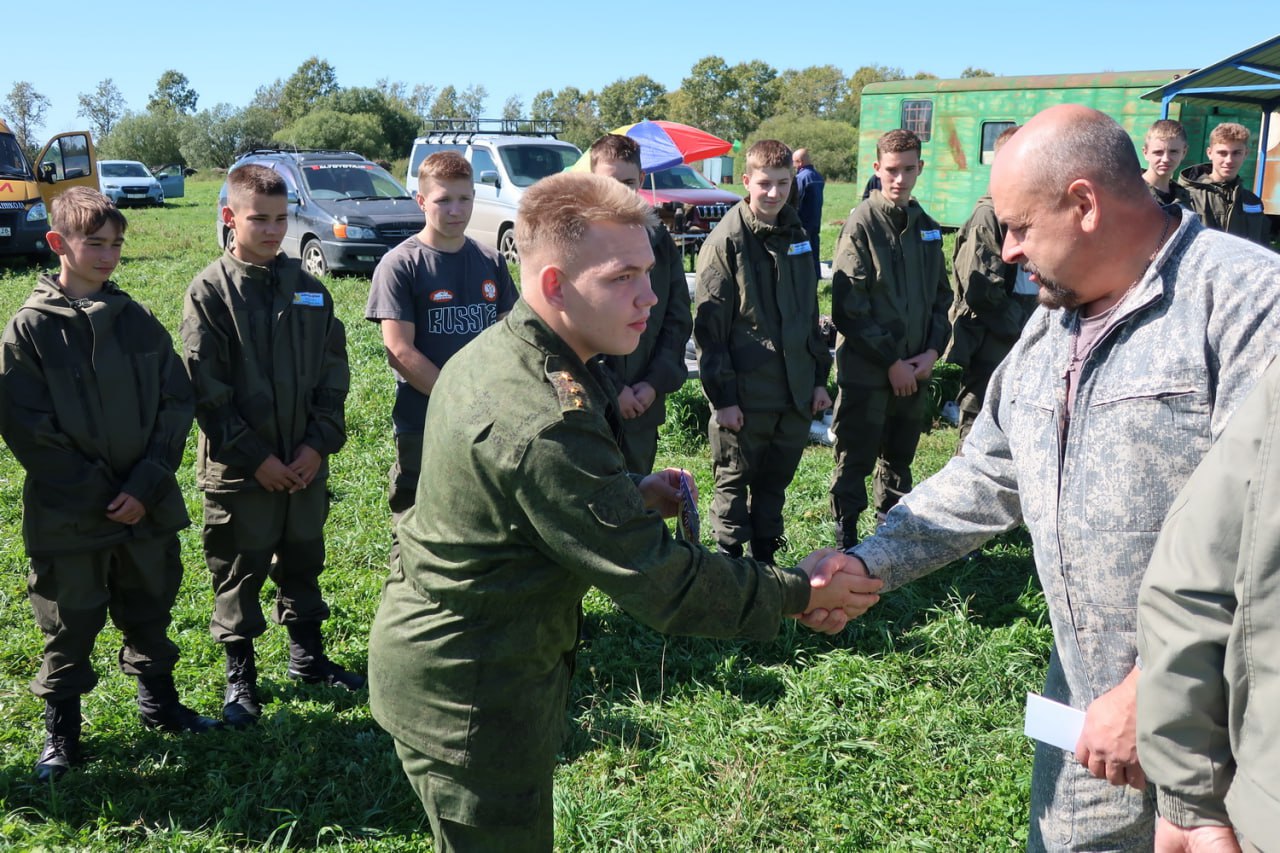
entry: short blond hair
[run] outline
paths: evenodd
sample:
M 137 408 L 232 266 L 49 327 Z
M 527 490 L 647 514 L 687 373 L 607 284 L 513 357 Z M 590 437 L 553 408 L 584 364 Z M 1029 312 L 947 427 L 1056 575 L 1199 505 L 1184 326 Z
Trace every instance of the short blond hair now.
M 1154 139 L 1172 139 L 1181 141 L 1184 145 L 1188 145 L 1188 139 L 1183 125 L 1179 121 L 1163 119 L 1153 123 L 1145 136 L 1144 145 Z
M 534 257 L 561 266 L 571 266 L 576 259 L 578 249 L 590 224 L 605 223 L 651 227 L 657 223 L 656 216 L 650 204 L 631 189 L 615 180 L 590 173 L 561 172 L 542 179 L 525 191 L 520 200 L 516 225 L 516 242 L 522 258 Z
M 83 186 L 75 186 L 53 198 L 50 209 L 50 228 L 66 237 L 74 235 L 87 236 L 95 233 L 108 224 L 112 224 L 117 228 L 119 236 L 123 236 L 127 228 L 127 220 L 110 199 L 98 190 Z
M 1251 137 L 1250 131 L 1244 125 L 1229 122 L 1216 126 L 1210 134 L 1209 143 L 1210 147 L 1223 143 L 1229 144 L 1234 143 L 1240 143 L 1247 146 Z

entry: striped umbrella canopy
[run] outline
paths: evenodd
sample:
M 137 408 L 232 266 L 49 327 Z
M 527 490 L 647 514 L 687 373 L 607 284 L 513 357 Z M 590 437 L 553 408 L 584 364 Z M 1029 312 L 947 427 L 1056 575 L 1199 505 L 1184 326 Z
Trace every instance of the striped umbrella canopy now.
M 610 133 L 631 137 L 640 144 L 641 169 L 648 173 L 679 165 L 725 154 L 731 151 L 733 143 L 691 126 L 663 120 L 646 120 L 617 128 Z M 576 171 L 589 171 L 589 154 L 585 153 L 570 169 Z

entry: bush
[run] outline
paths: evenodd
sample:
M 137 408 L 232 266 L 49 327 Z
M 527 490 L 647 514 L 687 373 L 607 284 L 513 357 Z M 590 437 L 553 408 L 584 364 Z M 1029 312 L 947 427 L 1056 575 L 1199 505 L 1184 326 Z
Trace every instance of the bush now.
M 756 141 L 763 139 L 779 139 L 792 148 L 804 147 L 808 149 L 815 168 L 829 181 L 854 181 L 856 177 L 856 162 L 858 139 L 857 130 L 848 123 L 792 114 L 785 114 L 772 117 L 764 121 L 749 136 L 735 157 L 735 175 L 745 174 L 745 151 Z

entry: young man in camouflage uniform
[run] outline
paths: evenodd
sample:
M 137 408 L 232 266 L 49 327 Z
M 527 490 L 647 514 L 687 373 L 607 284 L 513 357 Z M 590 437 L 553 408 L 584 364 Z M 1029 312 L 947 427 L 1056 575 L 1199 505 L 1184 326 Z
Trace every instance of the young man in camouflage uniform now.
M 831 504 L 841 548 L 857 543 L 857 520 L 868 504 L 865 480 L 874 470 L 874 499 L 878 519 L 912 488 L 911 466 L 923 427 L 928 378 L 949 340 L 952 291 L 947 277 L 940 227 L 910 195 L 923 167 L 920 139 L 909 130 L 893 130 L 878 139 L 875 169 L 882 186 L 852 212 L 838 239 L 833 267 L 832 318 L 839 334 L 836 350 L 838 392 L 832 425 L 836 463 L 831 486 Z
M 235 245 L 196 276 L 186 292 L 181 330 L 187 369 L 196 391 L 196 418 L 201 430 L 197 450 L 197 484 L 204 493 L 204 549 L 216 596 L 209 631 L 225 650 L 227 680 L 222 717 L 233 726 L 250 725 L 261 715 L 254 640 L 267 630 L 259 594 L 269 576 L 278 587 L 273 618 L 289 632 L 289 677 L 356 691 L 365 679 L 331 661 L 325 653 L 320 624 L 330 615 L 318 581 L 325 564 L 324 525 L 329 511 L 328 460 L 346 441 L 344 406 L 350 380 L 344 332 L 326 288 L 278 250 L 289 216 L 284 179 L 268 168 L 250 164 L 230 172 L 223 221 L 235 231 Z
M 1270 221 L 1265 214 L 1261 199 L 1242 184 L 1238 173 L 1244 163 L 1250 138 L 1249 130 L 1238 123 L 1223 123 L 1213 129 L 1207 151 L 1210 162 L 1189 167 L 1182 172 L 1182 180 L 1190 196 L 1192 209 L 1199 215 L 1207 227 L 1243 237 L 1264 246 L 1270 247 Z
M 45 745 L 34 770 L 39 781 L 55 780 L 80 761 L 81 699 L 98 681 L 89 657 L 108 616 L 124 635 L 118 661 L 122 671 L 137 678 L 138 702 L 144 724 L 162 730 L 204 732 L 217 723 L 180 704 L 172 673 L 180 651 L 166 633 L 183 575 L 177 532 L 190 523 L 176 476 L 195 408 L 191 387 L 164 326 L 109 279 L 120 259 L 127 221 L 99 191 L 77 186 L 54 199 L 48 243 L 61 260 L 59 275 L 41 275 L 30 297 L 6 327 L 0 349 L 0 433 L 26 472 L 23 490 L 23 538 L 30 561 L 28 595 L 44 640 L 44 658 L 30 689 L 45 702 Z
M 1004 262 L 1001 256 L 1004 232 L 996 217 L 989 192 L 979 199 L 972 214 L 957 234 L 953 257 L 955 302 L 952 308 L 953 332 L 945 359 L 963 368 L 958 404 L 960 415 L 956 453 L 962 453 L 964 442 L 981 407 L 991 375 L 1013 346 L 1036 306 L 1037 287 L 1017 265 Z M 1006 129 L 995 141 L 994 150 L 997 155 L 1017 127 Z
M 786 202 L 793 183 L 791 150 L 777 140 L 761 140 L 748 149 L 743 180 L 749 196 L 730 210 L 709 236 L 698 256 L 694 330 L 703 389 L 714 411 L 708 428 L 716 483 L 710 514 L 719 548 L 728 555 L 741 555 L 749 544 L 752 556 L 768 563 L 785 544 L 783 516 L 786 489 L 793 478 L 808 440 L 811 418 L 832 405 L 826 385 L 831 359 L 818 324 L 817 285 L 808 238 L 793 207 Z
M 893 589 L 971 552 L 995 535 L 1025 523 L 1030 533 L 1055 637 L 1044 695 L 1086 712 L 1075 754 L 1037 743 L 1032 779 L 1029 850 L 1151 850 L 1154 813 L 1135 745 L 1136 611 L 1138 592 L 1161 523 L 1177 492 L 1280 347 L 1280 258 L 1243 240 L 1206 229 L 1177 206 L 1160 208 L 1147 191 L 1130 137 L 1110 117 L 1080 105 L 1061 105 L 1042 112 L 1015 133 L 993 165 L 991 191 L 998 218 L 1007 231 L 1002 257 L 1023 267 L 1039 285 L 1042 305 L 994 376 L 982 411 L 960 455 L 901 501 L 877 533 L 850 552 Z
M 516 227 L 521 254 L 522 297 L 509 316 L 451 359 L 438 380 L 439 395 L 428 413 L 420 493 L 432 482 L 452 485 L 449 503 L 419 499 L 401 524 L 401 550 L 388 578 L 370 636 L 370 682 L 373 716 L 394 736 L 397 753 L 427 812 L 438 851 L 551 851 L 553 843 L 552 775 L 562 736 L 584 593 L 595 585 L 645 624 L 670 633 L 771 638 L 783 615 L 833 603 L 843 620 L 873 604 L 878 583 L 840 571 L 848 557 L 816 551 L 797 568 L 780 568 L 720 555 L 672 537 L 661 517 L 676 512 L 682 472 L 671 469 L 642 478 L 627 472 L 614 436 L 618 421 L 614 394 L 595 356 L 626 354 L 639 343 L 656 299 L 649 285 L 651 208 L 637 194 L 602 176 L 568 172 L 542 179 L 523 195 Z
M 605 361 L 621 385 L 617 402 L 623 424 L 618 441 L 630 472 L 642 474 L 651 473 L 656 457 L 658 428 L 665 421 L 665 396 L 679 389 L 687 377 L 685 351 L 692 329 L 690 298 L 681 255 L 666 228 L 659 223 L 647 229 L 656 264 L 650 274 L 650 282 L 658 301 L 651 310 L 649 322 L 638 346 L 631 354 L 606 356 Z M 636 191 L 643 181 L 639 145 L 629 137 L 608 133 L 597 140 L 588 151 L 592 173 L 613 178 Z

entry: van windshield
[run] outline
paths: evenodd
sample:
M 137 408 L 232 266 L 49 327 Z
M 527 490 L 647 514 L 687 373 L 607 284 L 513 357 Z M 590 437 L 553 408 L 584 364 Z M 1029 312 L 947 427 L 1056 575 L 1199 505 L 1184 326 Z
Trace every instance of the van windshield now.
M 499 148 L 501 157 L 512 182 L 517 186 L 526 187 L 549 175 L 559 173 L 576 162 L 580 156 L 576 149 L 565 146 L 519 144 Z
M 28 164 L 14 136 L 6 134 L 0 136 L 0 174 L 9 177 L 19 177 L 28 179 L 32 177 Z

